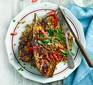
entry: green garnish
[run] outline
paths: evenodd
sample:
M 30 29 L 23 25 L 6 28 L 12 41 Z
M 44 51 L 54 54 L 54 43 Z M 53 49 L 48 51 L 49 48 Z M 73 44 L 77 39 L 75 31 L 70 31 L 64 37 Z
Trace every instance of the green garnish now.
M 62 30 L 59 28 L 58 27 L 57 33 L 62 34 Z
M 65 37 L 62 36 L 62 31 L 59 27 L 56 34 L 56 39 L 59 40 L 60 40 L 65 43 L 66 41 Z
M 42 44 L 44 43 L 40 40 L 38 40 L 39 45 L 40 44 Z
M 75 56 L 75 54 L 71 51 L 72 56 Z
M 38 40 L 38 43 L 41 44 L 45 44 L 50 43 L 50 40 L 48 38 L 44 40 Z
M 12 21 L 15 22 L 15 20 Z
M 41 38 L 44 38 L 44 35 L 43 34 L 39 34 L 40 39 Z
M 47 29 L 48 33 L 48 36 L 53 36 L 53 33 L 54 29 L 50 28 L 51 29 Z
M 56 36 L 57 40 L 61 40 L 62 36 L 62 31 L 59 27 L 56 33 Z
M 48 25 L 51 25 L 51 22 L 47 22 Z
M 41 41 L 45 44 L 50 43 L 50 41 L 47 37 L 47 39 Z
M 23 68 L 20 67 L 18 70 L 19 71 L 23 71 Z
M 63 40 L 61 41 L 65 43 L 66 41 L 65 37 L 60 38 Z
M 60 50 L 63 54 L 68 55 L 69 51 L 68 53 L 68 50 Z

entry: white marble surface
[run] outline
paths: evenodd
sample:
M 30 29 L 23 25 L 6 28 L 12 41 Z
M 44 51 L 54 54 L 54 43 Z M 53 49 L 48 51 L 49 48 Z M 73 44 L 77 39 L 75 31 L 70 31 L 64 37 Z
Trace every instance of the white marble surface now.
M 42 84 L 26 79 L 19 74 L 12 66 L 9 62 L 6 51 L 5 44 L 5 39 L 8 28 L 10 22 L 21 10 L 30 5 L 34 4 L 36 3 L 32 3 L 31 0 L 0 0 L 0 85 L 42 85 Z M 48 1 L 49 2 L 55 3 L 60 5 L 64 4 L 60 2 L 61 0 L 41 0 L 40 2 Z M 62 85 L 62 81 L 60 81 L 52 83 L 52 85 Z M 66 0 L 63 0 L 64 1 Z

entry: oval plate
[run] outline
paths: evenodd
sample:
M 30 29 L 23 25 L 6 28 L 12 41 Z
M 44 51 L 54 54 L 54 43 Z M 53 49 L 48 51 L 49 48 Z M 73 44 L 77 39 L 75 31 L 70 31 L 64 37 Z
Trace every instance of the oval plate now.
M 73 55 L 75 66 L 75 68 L 73 69 L 69 69 L 67 66 L 67 64 L 64 64 L 64 62 L 59 63 L 57 66 L 57 68 L 54 73 L 53 77 L 49 78 L 46 78 L 40 74 L 40 72 L 35 68 L 33 68 L 29 65 L 31 64 L 27 64 L 23 65 L 25 64 L 20 60 L 18 58 L 18 46 L 19 38 L 21 35 L 21 34 L 25 29 L 26 24 L 27 24 L 31 23 L 33 19 L 34 13 L 37 13 L 39 17 L 41 17 L 47 13 L 48 12 L 52 10 L 56 10 L 58 6 L 58 5 L 46 2 L 45 3 L 41 3 L 31 6 L 30 6 L 26 8 L 21 12 L 11 21 L 6 37 L 5 42 L 8 55 L 9 60 L 12 65 L 13 65 L 15 69 L 16 67 L 16 70 L 26 78 L 29 79 L 42 83 L 47 83 L 63 79 L 70 75 L 80 64 L 82 57 L 82 56 L 79 51 L 79 49 L 75 43 L 74 43 L 73 47 L 73 51 L 75 55 L 74 57 Z M 82 25 L 80 23 L 71 12 L 67 9 L 61 6 L 60 7 L 61 9 L 65 11 L 66 17 L 69 23 L 76 35 L 80 40 L 84 47 L 85 47 L 85 39 L 84 37 Z M 15 33 L 13 32 L 17 33 L 16 35 L 12 35 L 11 33 Z M 19 24 L 19 21 L 23 22 L 23 24 Z

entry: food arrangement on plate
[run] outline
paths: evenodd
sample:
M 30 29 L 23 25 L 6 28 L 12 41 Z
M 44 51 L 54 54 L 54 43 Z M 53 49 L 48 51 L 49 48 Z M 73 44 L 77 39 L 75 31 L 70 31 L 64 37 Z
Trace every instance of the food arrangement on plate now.
M 56 11 L 53 10 L 49 12 L 44 16 L 42 17 L 38 17 L 38 16 L 35 12 L 33 22 L 30 22 L 32 23 L 26 25 L 25 30 L 20 37 L 19 40 L 18 55 L 20 59 L 24 62 L 28 63 L 28 61 L 31 65 L 32 66 L 38 69 L 40 72 L 41 73 L 46 77 L 52 77 L 58 63 L 62 62 L 66 63 L 67 61 L 67 57 L 69 52 L 68 51 L 66 43 L 66 39 L 64 31 L 61 29 L 63 29 L 58 20 L 59 18 Z M 73 55 L 72 49 L 73 43 L 73 37 L 69 31 L 67 32 L 68 38 L 67 36 L 68 42 L 68 43 L 70 51 L 72 54 Z
M 61 24 L 64 24 L 63 20 L 62 19 L 64 18 L 59 18 L 59 15 L 57 14 L 56 10 L 58 7 L 58 5 L 46 2 L 44 3 L 39 3 L 32 6 L 30 6 L 26 8 L 21 12 L 11 21 L 6 37 L 5 42 L 6 48 L 8 55 L 9 61 L 16 70 L 24 77 L 28 79 L 36 81 L 42 83 L 47 83 L 63 79 L 67 77 L 80 65 L 82 58 L 82 56 L 80 52 L 79 51 L 79 47 L 76 45 L 75 40 L 73 40 L 72 32 L 67 31 L 66 34 L 69 37 L 65 37 L 64 26 L 61 27 Z M 67 8 L 60 6 L 59 6 L 62 11 L 64 11 L 65 15 L 65 17 L 78 39 L 82 42 L 84 47 L 85 47 L 85 40 L 83 32 L 82 26 L 78 20 L 75 17 Z M 74 68 L 72 69 L 69 68 L 69 66 L 73 67 L 73 66 L 71 62 L 68 63 L 69 60 L 70 62 L 72 57 L 73 58 Z M 70 59 L 69 56 L 69 54 L 73 55 Z M 55 10 L 55 11 L 51 11 L 51 10 Z M 36 17 L 33 16 L 36 15 Z M 69 46 L 69 51 L 68 49 Z M 33 20 L 34 18 L 34 22 Z M 67 43 L 68 41 L 68 45 Z

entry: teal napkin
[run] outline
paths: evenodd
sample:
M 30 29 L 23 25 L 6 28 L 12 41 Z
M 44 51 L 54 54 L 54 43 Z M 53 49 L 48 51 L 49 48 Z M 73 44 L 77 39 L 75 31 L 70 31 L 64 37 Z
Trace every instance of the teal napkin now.
M 67 8 L 72 12 L 81 23 L 83 27 L 84 34 L 86 39 L 86 50 L 90 57 L 93 62 L 93 5 L 92 5 L 88 7 L 80 7 L 74 4 L 73 5 L 69 4 L 67 4 Z M 64 84 L 69 85 L 93 85 L 93 68 L 90 68 L 87 64 L 84 58 L 83 58 L 81 63 L 79 67 L 68 77 L 65 79 L 64 80 Z

